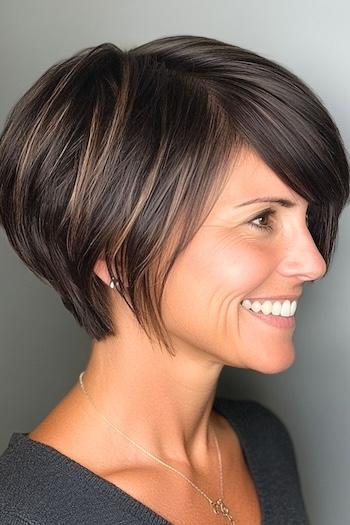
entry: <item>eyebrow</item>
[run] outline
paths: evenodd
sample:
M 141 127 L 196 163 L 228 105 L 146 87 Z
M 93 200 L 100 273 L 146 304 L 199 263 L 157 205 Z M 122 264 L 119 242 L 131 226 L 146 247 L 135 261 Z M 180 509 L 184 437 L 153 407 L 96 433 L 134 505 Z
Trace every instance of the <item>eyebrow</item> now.
M 247 201 L 238 205 L 234 206 L 234 208 L 239 208 L 248 205 L 256 203 L 276 203 L 288 208 L 296 207 L 296 203 L 293 202 L 287 199 L 282 198 L 266 197 L 261 197 L 263 198 L 258 198 Z

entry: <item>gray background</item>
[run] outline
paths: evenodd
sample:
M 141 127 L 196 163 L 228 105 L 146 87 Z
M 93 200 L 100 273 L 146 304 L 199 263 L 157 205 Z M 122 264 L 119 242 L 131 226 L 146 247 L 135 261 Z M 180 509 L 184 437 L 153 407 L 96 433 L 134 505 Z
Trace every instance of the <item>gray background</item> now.
M 10 0 L 0 2 L 0 112 L 1 126 L 11 106 L 29 86 L 54 62 L 71 55 L 81 48 L 110 41 L 125 49 L 159 37 L 174 34 L 189 34 L 213 37 L 248 48 L 284 64 L 306 81 L 321 98 L 338 124 L 348 149 L 350 138 L 350 125 L 349 4 L 344 0 L 321 1 L 297 0 L 290 2 L 278 0 L 211 1 L 179 0 L 173 2 L 161 0 L 95 1 Z M 327 277 L 313 285 L 306 285 L 296 316 L 297 326 L 295 334 L 296 359 L 291 369 L 276 375 L 267 375 L 224 367 L 217 394 L 259 400 L 282 418 L 293 438 L 307 507 L 313 524 L 322 525 L 344 525 L 350 522 L 350 462 L 349 373 L 350 369 L 349 320 L 350 282 L 348 268 L 350 249 L 350 207 L 342 213 L 336 254 Z M 3 231 L 1 231 L 0 314 L 1 345 L 0 364 L 0 451 L 5 448 L 13 431 L 30 431 L 53 407 L 73 384 L 86 364 L 90 348 L 90 340 L 66 310 L 55 292 L 29 272 L 12 250 Z

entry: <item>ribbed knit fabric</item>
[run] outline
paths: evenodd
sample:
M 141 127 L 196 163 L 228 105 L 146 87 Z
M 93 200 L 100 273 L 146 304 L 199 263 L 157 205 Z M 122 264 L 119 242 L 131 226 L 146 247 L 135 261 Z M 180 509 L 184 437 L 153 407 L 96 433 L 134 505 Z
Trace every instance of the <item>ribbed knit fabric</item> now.
M 142 525 L 171 525 L 168 521 L 154 511 L 113 484 L 51 447 L 30 439 L 26 433 L 13 432 L 7 447 L 0 457 L 0 525 Z M 215 397 L 214 409 L 227 419 L 238 435 L 246 462 L 256 486 L 262 512 L 262 525 L 310 525 L 303 499 L 294 448 L 289 432 L 281 420 L 269 409 L 256 401 L 248 400 L 233 400 L 221 397 Z

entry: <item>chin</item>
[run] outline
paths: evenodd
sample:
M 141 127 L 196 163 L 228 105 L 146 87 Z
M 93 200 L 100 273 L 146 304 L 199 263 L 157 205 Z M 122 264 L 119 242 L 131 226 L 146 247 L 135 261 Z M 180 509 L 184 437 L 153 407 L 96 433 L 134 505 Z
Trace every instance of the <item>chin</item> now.
M 254 370 L 265 374 L 275 374 L 280 373 L 286 370 L 294 364 L 295 358 L 294 348 L 292 351 L 287 351 L 283 354 L 279 353 L 278 355 L 272 356 L 271 354 L 264 359 L 259 361 L 254 368 Z
M 239 366 L 240 368 L 247 369 L 266 374 L 275 374 L 283 372 L 292 366 L 295 360 L 295 352 L 293 344 L 282 344 L 276 348 L 270 348 L 261 350 L 257 347 L 253 353 L 249 353 L 249 355 L 241 356 L 241 365 L 235 365 L 231 364 L 231 366 Z

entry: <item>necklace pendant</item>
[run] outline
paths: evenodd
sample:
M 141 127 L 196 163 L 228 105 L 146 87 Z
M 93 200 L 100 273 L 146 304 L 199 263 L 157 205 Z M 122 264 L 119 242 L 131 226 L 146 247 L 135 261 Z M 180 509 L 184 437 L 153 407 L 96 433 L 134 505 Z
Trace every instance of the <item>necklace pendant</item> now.
M 221 514 L 226 518 L 228 519 L 231 524 L 231 525 L 235 525 L 235 523 L 230 513 L 228 508 L 225 504 L 221 498 L 219 498 L 219 499 L 213 502 L 212 503 L 213 512 L 216 514 Z

